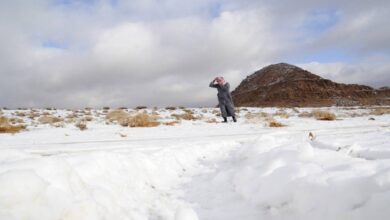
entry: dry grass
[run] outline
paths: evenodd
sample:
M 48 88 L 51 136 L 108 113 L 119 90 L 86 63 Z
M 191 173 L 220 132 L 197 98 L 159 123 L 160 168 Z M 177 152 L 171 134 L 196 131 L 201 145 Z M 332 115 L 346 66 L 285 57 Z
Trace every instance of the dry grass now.
M 137 110 L 146 109 L 147 109 L 147 106 L 138 106 L 134 108 Z
M 174 126 L 180 123 L 180 121 L 174 120 L 176 121 L 167 122 L 163 123 L 164 125 L 169 126 Z
M 280 110 L 276 112 L 272 115 L 275 116 L 279 116 L 281 118 L 287 118 L 285 119 L 289 118 L 289 114 L 285 111 L 284 110 Z
M 305 111 L 301 113 L 297 116 L 300 117 L 308 118 L 313 117 L 313 114 L 309 112 Z
M 283 127 L 287 126 L 283 124 L 274 120 L 268 122 L 268 127 Z
M 312 113 L 315 119 L 319 120 L 323 120 L 330 121 L 336 120 L 336 115 L 334 113 L 326 111 L 312 111 Z
M 83 120 L 88 121 L 92 121 L 93 119 L 93 117 L 91 116 L 85 116 Z
M 206 123 L 217 123 L 217 120 L 214 118 L 210 118 L 206 120 Z
M 313 117 L 318 120 L 324 120 L 331 121 L 336 120 L 336 115 L 334 113 L 327 111 L 314 110 L 311 112 L 303 112 L 298 115 L 300 117 Z
M 53 116 L 49 115 L 45 115 L 41 116 L 38 120 L 41 124 L 53 124 L 58 122 L 62 122 L 63 120 L 63 118 Z
M 168 106 L 164 108 L 167 110 L 171 110 L 172 111 L 177 109 L 177 107 L 172 106 Z
M 140 113 L 136 115 L 128 118 L 127 121 L 127 126 L 132 127 L 154 127 L 160 125 L 160 122 L 157 121 L 155 117 L 151 116 L 146 113 Z
M 253 113 L 249 112 L 245 114 L 246 122 L 249 123 L 259 123 L 264 121 L 268 121 L 272 120 L 272 116 L 270 114 L 263 112 L 259 112 Z
M 116 121 L 123 126 L 127 126 L 128 120 L 128 119 L 130 116 L 131 115 L 123 110 L 114 110 L 107 113 L 106 118 L 109 122 L 112 122 Z
M 87 123 L 85 121 L 81 120 L 79 121 L 74 125 L 82 131 L 87 129 Z
M 12 134 L 17 133 L 26 128 L 26 126 L 24 125 L 11 125 L 9 122 L 8 118 L 1 116 L 0 119 L 0 133 L 10 133 Z
M 196 120 L 198 119 L 191 110 L 185 109 L 184 108 L 184 113 L 180 114 L 172 114 L 171 116 L 175 118 L 177 120 Z
M 381 108 L 375 108 L 371 110 L 369 114 L 371 115 L 375 115 L 377 116 L 381 115 L 390 114 L 390 108 L 387 108 L 383 107 Z

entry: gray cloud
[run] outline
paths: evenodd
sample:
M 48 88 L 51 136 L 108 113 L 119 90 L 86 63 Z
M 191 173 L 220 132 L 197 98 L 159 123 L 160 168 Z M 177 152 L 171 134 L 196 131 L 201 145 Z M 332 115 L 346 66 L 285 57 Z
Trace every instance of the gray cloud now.
M 355 58 L 353 62 L 340 61 L 332 63 L 310 62 L 300 64 L 304 67 L 328 78 L 344 82 L 363 83 L 373 86 L 389 85 L 389 30 L 383 27 L 389 16 L 387 2 L 347 1 L 318 1 L 298 0 L 292 4 L 285 1 L 279 1 L 271 4 L 266 1 L 242 1 L 222 0 L 180 1 L 176 0 L 158 1 L 118 1 L 114 4 L 110 1 L 94 1 L 94 4 L 82 3 L 63 4 L 59 1 L 40 0 L 32 2 L 20 1 L 3 1 L 0 10 L 0 27 L 2 31 L 0 38 L 0 105 L 11 107 L 29 106 L 36 107 L 130 106 L 142 105 L 155 106 L 179 105 L 194 106 L 211 106 L 215 104 L 215 91 L 207 87 L 210 80 L 217 75 L 223 75 L 231 82 L 233 89 L 246 76 L 265 65 L 327 49 L 344 50 Z M 322 22 L 329 26 L 315 30 Z M 334 24 L 328 24 L 334 19 Z

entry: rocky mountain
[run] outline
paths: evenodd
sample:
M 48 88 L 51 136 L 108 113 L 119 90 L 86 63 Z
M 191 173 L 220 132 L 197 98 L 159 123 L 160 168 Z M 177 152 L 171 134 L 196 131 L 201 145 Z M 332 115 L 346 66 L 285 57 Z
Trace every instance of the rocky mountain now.
M 377 105 L 390 105 L 390 87 L 384 87 L 377 89 L 363 85 L 337 83 L 309 72 L 296 66 L 284 63 L 281 63 L 268 66 L 250 75 L 240 83 L 240 85 L 231 93 L 236 106 L 275 106 L 286 107 L 295 106 L 299 107 L 310 106 L 316 107 L 323 106 L 334 106 Z

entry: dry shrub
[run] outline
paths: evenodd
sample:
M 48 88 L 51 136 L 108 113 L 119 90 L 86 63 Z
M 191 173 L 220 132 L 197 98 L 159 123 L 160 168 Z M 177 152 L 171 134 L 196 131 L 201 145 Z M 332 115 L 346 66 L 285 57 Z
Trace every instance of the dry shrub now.
M 220 114 L 220 111 L 216 109 L 213 109 L 212 112 L 212 114 Z
M 84 119 L 86 121 L 92 121 L 93 119 L 93 117 L 91 116 L 85 116 Z
M 334 113 L 326 111 L 312 111 L 313 116 L 318 120 L 324 120 L 331 121 L 336 120 L 336 115 Z
M 11 118 L 10 117 L 9 122 L 11 122 L 11 124 L 15 124 L 20 123 L 18 124 L 24 123 L 24 120 L 21 118 Z
M 258 123 L 264 121 L 268 121 L 272 119 L 272 116 L 267 113 L 263 112 L 259 112 L 253 113 L 249 112 L 245 114 L 246 122 L 249 123 Z
M 382 108 L 375 108 L 371 110 L 369 114 L 371 115 L 375 115 L 377 116 L 386 114 L 390 114 L 390 108 L 386 108 L 384 107 Z
M 154 117 L 149 115 L 146 113 L 140 113 L 136 115 L 128 118 L 127 121 L 127 126 L 132 127 L 154 127 L 159 125 L 160 123 Z
M 308 118 L 313 117 L 313 114 L 309 112 L 305 111 L 301 113 L 297 116 L 300 117 Z
M 27 115 L 23 112 L 15 112 L 15 115 L 19 117 L 24 117 Z
M 300 112 L 297 108 L 293 107 L 292 110 L 296 113 L 300 113 Z
M 287 118 L 285 119 L 289 118 L 289 114 L 285 111 L 284 110 L 280 110 L 278 111 L 272 115 L 275 116 L 279 116 L 281 118 Z
M 168 122 L 162 123 L 165 125 L 169 126 L 173 126 L 180 123 L 180 121 L 170 121 L 172 122 Z
M 87 123 L 85 121 L 81 120 L 79 121 L 74 125 L 82 131 L 87 129 Z
M 177 109 L 177 107 L 169 106 L 164 108 L 167 110 L 172 110 L 172 111 Z
M 117 121 L 120 125 L 128 123 L 127 122 L 129 117 L 130 117 L 129 113 L 126 112 L 122 110 L 113 110 L 109 112 L 108 112 L 106 116 L 106 119 L 111 122 Z M 123 125 L 126 126 L 128 125 Z
M 206 123 L 217 123 L 217 120 L 214 118 L 210 118 L 206 120 Z
M 274 120 L 272 120 L 268 122 L 268 126 L 271 127 L 283 127 L 287 126 L 283 124 Z
M 191 111 L 185 111 L 185 113 L 181 114 L 172 114 L 171 116 L 175 118 L 177 120 L 197 120 L 198 118 L 194 116 L 193 112 Z
M 351 117 L 361 117 L 369 115 L 370 114 L 366 113 L 362 112 L 363 113 L 351 112 L 353 113 L 349 113 L 348 116 Z
M 58 122 L 62 122 L 63 120 L 62 118 L 48 115 L 43 115 L 45 116 L 41 116 L 38 120 L 41 124 L 53 124 Z
M 28 114 L 28 119 L 29 117 L 32 121 L 33 120 L 38 117 L 40 116 L 39 112 L 37 112 L 34 110 L 35 111 L 30 111 L 29 116 Z
M 24 129 L 27 127 L 24 125 L 11 125 L 9 122 L 8 118 L 1 116 L 0 119 L 0 133 L 15 133 L 19 132 Z
M 138 106 L 134 108 L 137 110 L 146 109 L 147 109 L 147 106 Z

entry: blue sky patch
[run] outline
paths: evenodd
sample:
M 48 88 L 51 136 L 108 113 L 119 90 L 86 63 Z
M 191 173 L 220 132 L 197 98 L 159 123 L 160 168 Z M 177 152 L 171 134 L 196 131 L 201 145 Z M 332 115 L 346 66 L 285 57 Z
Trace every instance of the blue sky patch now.
M 307 32 L 308 34 L 315 35 L 320 34 L 330 29 L 336 25 L 340 20 L 340 13 L 338 10 L 332 9 L 319 9 L 315 10 L 309 11 L 302 26 L 303 31 Z
M 62 49 L 66 49 L 68 47 L 63 43 L 58 42 L 56 41 L 49 40 L 42 42 L 41 46 L 44 48 Z

